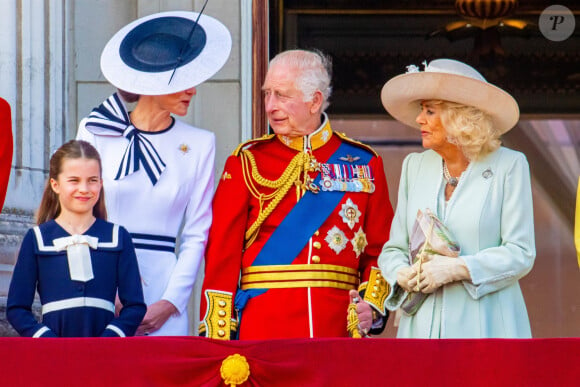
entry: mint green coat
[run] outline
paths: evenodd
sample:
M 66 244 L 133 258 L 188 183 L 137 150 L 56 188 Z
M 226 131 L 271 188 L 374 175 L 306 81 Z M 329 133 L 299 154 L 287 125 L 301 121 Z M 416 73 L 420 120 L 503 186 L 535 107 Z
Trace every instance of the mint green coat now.
M 396 310 L 408 295 L 396 284 L 396 274 L 399 269 L 408 265 L 409 236 L 418 210 L 430 209 L 441 219 L 457 240 L 461 249 L 460 255 L 467 265 L 472 280 L 452 283 L 443 286 L 427 298 L 415 315 L 410 316 L 403 313 L 398 330 L 398 337 L 411 338 L 481 338 L 490 337 L 513 338 L 531 338 L 530 325 L 524 300 L 518 281 L 531 270 L 535 257 L 533 210 L 529 167 L 525 156 L 521 153 L 502 147 L 480 160 L 470 163 L 447 205 L 445 214 L 438 214 L 438 199 L 444 183 L 441 157 L 432 150 L 408 155 L 403 164 L 396 211 L 391 229 L 390 239 L 384 246 L 378 262 L 384 276 L 394 289 L 386 300 L 386 307 L 390 310 Z

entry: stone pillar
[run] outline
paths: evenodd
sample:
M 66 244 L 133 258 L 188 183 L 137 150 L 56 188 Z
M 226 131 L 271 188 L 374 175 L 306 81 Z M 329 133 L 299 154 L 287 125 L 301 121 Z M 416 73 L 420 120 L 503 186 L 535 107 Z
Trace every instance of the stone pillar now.
M 9 282 L 22 237 L 33 221 L 33 214 L 39 203 L 44 187 L 49 157 L 56 148 L 62 144 L 69 126 L 68 97 L 68 84 L 67 29 L 69 0 L 38 1 L 34 0 L 3 0 L 0 4 L 0 77 L 0 95 L 11 104 L 14 141 L 14 153 L 11 174 L 5 203 L 0 218 L 0 336 L 12 334 L 7 328 L 4 311 Z

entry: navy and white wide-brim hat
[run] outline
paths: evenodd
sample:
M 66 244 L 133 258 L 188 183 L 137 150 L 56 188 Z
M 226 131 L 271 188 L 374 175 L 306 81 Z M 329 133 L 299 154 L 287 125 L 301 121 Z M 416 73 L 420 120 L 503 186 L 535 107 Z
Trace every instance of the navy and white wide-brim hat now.
M 199 18 L 197 26 L 198 13 L 185 11 L 174 11 L 153 14 L 134 21 L 119 30 L 107 43 L 101 55 L 101 70 L 106 79 L 116 88 L 139 95 L 163 95 L 179 92 L 198 85 L 213 76 L 225 63 L 229 56 L 232 43 L 231 36 L 227 28 L 216 19 L 202 14 Z
M 508 93 L 502 89 L 490 83 L 474 68 L 462 62 L 450 59 L 438 59 L 424 64 L 424 71 L 420 71 L 418 67 L 414 65 L 407 66 L 407 73 L 399 75 L 389 80 L 383 87 L 381 93 L 381 101 L 386 110 L 397 120 L 411 127 L 420 128 L 416 120 L 421 108 L 419 103 L 426 100 L 440 100 L 459 103 L 464 105 L 476 107 L 490 116 L 496 129 L 503 134 L 515 126 L 519 118 L 519 108 L 515 99 Z

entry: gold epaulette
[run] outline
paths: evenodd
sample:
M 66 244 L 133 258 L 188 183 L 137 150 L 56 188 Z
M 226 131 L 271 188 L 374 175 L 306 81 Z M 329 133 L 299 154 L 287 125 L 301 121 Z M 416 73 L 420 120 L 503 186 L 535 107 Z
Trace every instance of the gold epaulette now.
M 206 315 L 199 327 L 199 334 L 209 338 L 225 340 L 229 340 L 232 333 L 237 330 L 237 321 L 232 315 L 232 302 L 233 298 L 231 292 L 224 292 L 213 290 L 206 290 L 205 293 L 206 300 L 208 305 Z
M 359 285 L 359 293 L 364 292 L 364 300 L 368 303 L 378 312 L 384 317 L 386 313 L 385 308 L 385 302 L 390 292 L 390 286 L 386 280 L 382 276 L 380 269 L 373 267 L 370 272 L 368 282 L 364 282 Z
M 273 134 L 268 134 L 261 137 L 253 139 L 251 139 L 240 144 L 238 146 L 232 153 L 233 156 L 239 156 L 240 152 L 244 149 L 254 144 L 255 143 L 269 140 L 275 137 L 277 135 Z
M 335 131 L 334 133 L 343 140 L 357 146 L 366 150 L 372 153 L 375 157 L 379 156 L 377 152 L 370 146 L 359 141 L 353 139 L 349 137 L 344 133 L 337 132 Z

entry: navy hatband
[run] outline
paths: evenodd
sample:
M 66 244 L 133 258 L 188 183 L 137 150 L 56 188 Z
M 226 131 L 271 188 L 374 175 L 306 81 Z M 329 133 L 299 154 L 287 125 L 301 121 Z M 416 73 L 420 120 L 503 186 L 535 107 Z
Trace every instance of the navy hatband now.
M 207 38 L 206 33 L 201 25 L 197 25 L 189 41 L 187 40 L 196 22 L 186 18 L 178 17 L 162 17 L 147 21 L 139 25 L 127 34 L 121 43 L 119 49 L 120 57 L 126 65 L 136 70 L 146 72 L 162 72 L 171 70 L 184 65 L 195 59 L 202 51 L 206 44 Z

